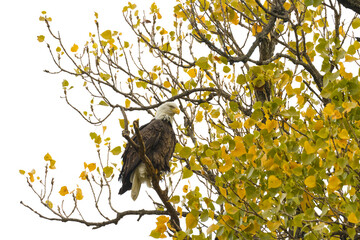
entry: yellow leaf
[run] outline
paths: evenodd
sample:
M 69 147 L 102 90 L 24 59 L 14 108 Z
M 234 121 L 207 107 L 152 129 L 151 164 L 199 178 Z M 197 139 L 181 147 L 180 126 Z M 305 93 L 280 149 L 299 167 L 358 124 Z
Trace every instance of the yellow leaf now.
M 348 217 L 348 221 L 352 223 L 357 224 L 359 221 L 356 216 L 354 212 L 352 212 Z
M 53 203 L 51 201 L 47 200 L 46 203 L 47 204 L 49 208 L 53 208 Z
M 252 28 L 252 32 L 253 36 L 255 36 L 262 31 L 262 27 L 256 23 L 255 23 Z
M 334 191 L 338 189 L 339 189 L 341 182 L 337 176 L 333 176 L 329 178 L 328 188 L 330 191 Z
M 300 76 L 296 76 L 295 79 L 295 81 L 300 82 L 302 82 L 302 77 Z
M 323 108 L 323 113 L 328 116 L 329 116 L 333 115 L 334 111 L 335 105 L 331 103 L 328 103 L 324 109 Z
M 163 215 L 161 216 L 160 216 L 156 218 L 158 223 L 161 224 L 165 223 L 169 221 L 169 217 Z
M 61 188 L 59 192 L 60 195 L 63 196 L 64 196 L 69 193 L 69 192 L 66 186 L 65 186 L 61 187 Z
M 226 197 L 227 195 L 227 190 L 225 188 L 219 187 L 219 190 L 222 196 Z
M 152 80 L 156 80 L 158 77 L 159 76 L 155 73 L 154 72 L 150 73 L 150 76 Z
M 88 168 L 90 172 L 91 172 L 96 169 L 96 163 L 91 163 L 87 165 Z
M 80 178 L 83 180 L 86 180 L 87 175 L 86 171 L 85 171 L 81 172 L 81 173 L 79 177 Z
M 159 33 L 162 35 L 169 33 L 163 28 L 162 29 Z
M 196 115 L 195 120 L 197 122 L 201 122 L 203 119 L 203 111 L 198 111 Z
M 235 142 L 235 149 L 230 153 L 235 157 L 239 157 L 246 153 L 246 151 L 242 138 L 239 136 L 235 136 L 234 140 Z
M 177 211 L 179 214 L 180 219 L 182 216 L 182 209 L 179 205 L 177 208 Z
M 249 118 L 245 121 L 244 126 L 244 127 L 249 129 L 250 128 L 255 125 L 256 121 L 254 119 L 250 118 Z
M 351 188 L 349 192 L 350 196 L 356 195 L 355 194 L 356 192 L 356 188 L 352 187 Z
M 311 119 L 313 119 L 314 115 L 315 117 L 316 112 L 312 107 L 308 107 L 306 112 L 305 115 L 307 117 Z
M 277 188 L 281 186 L 282 185 L 282 181 L 275 176 L 273 175 L 271 175 L 268 180 L 268 188 Z
M 46 161 L 48 161 L 52 160 L 52 158 L 50 154 L 48 152 L 44 157 L 45 162 Z
M 77 47 L 79 46 L 75 44 L 71 47 L 70 51 L 71 49 L 71 52 L 77 52 L 79 47 Z
M 316 185 L 316 177 L 314 176 L 308 176 L 305 180 L 304 182 L 306 186 L 310 188 L 314 188 Z
M 246 195 L 246 191 L 244 187 L 239 187 L 238 189 L 237 187 L 237 192 L 238 196 L 242 199 L 244 199 L 245 195 Z
M 30 181 L 33 182 L 34 182 L 34 178 L 35 170 L 30 171 L 32 172 L 28 172 L 29 178 L 30 176 Z
M 209 157 L 203 157 L 205 158 L 201 158 L 201 163 L 209 167 L 211 165 L 212 165 L 213 162 L 211 158 Z
M 76 199 L 78 200 L 82 200 L 83 199 L 82 190 L 79 188 L 77 188 L 76 191 Z
M 343 109 L 344 107 L 344 112 L 349 112 L 358 105 L 354 102 L 344 102 L 342 105 Z
M 350 138 L 350 137 L 346 129 L 342 129 L 342 131 L 338 134 L 339 138 L 345 140 L 349 140 Z
M 172 86 L 171 85 L 169 81 L 166 81 L 163 83 L 164 87 L 168 88 Z
M 111 30 L 108 30 L 104 31 L 102 34 L 101 32 L 101 37 L 102 37 L 107 40 L 109 40 L 113 37 L 112 36 Z
M 50 163 L 49 169 L 56 169 L 55 165 L 56 161 L 52 159 L 51 158 Z
M 281 224 L 281 222 L 279 221 L 274 222 L 268 221 L 266 224 L 270 231 L 274 232 L 274 231 L 278 229 Z
M 225 209 L 227 213 L 231 214 L 235 214 L 238 210 L 237 208 L 230 204 L 226 202 L 225 205 Z
M 198 220 L 191 212 L 187 214 L 186 217 L 186 229 L 192 229 L 196 227 L 198 222 Z
M 218 230 L 219 228 L 219 226 L 215 224 L 213 224 L 208 227 L 210 228 L 208 228 L 206 233 L 208 234 L 208 235 L 214 231 Z
M 285 2 L 283 5 L 286 11 L 287 9 L 287 11 L 291 8 L 291 4 L 289 2 Z M 267 2 L 267 1 L 266 0 L 266 2 Z
M 237 13 L 234 13 L 234 17 L 230 20 L 230 22 L 236 25 L 239 24 L 239 17 Z
M 345 62 L 351 62 L 357 60 L 359 59 L 350 55 L 345 55 Z
M 195 68 L 193 68 L 191 69 L 186 73 L 192 78 L 195 78 L 197 74 L 197 70 Z
M 267 170 L 268 170 L 273 166 L 274 162 L 274 158 L 270 157 L 266 157 L 268 156 L 265 154 L 264 155 L 261 159 L 261 166 L 265 168 Z
M 311 144 L 307 141 L 305 141 L 304 146 L 306 153 L 309 154 L 315 153 L 317 149 L 316 148 L 311 146 Z
M 297 101 L 299 105 L 303 105 L 305 103 L 305 99 L 304 96 L 300 95 L 297 95 L 297 99 L 299 99 Z
M 25 171 L 23 170 L 19 170 L 19 173 L 22 175 L 26 174 L 25 173 Z
M 275 120 L 267 120 L 266 123 L 266 128 L 269 133 L 275 128 L 277 127 L 277 121 Z
M 222 155 L 222 157 L 225 161 L 225 165 L 219 167 L 219 171 L 223 173 L 226 172 L 232 168 L 232 162 L 233 162 L 230 156 L 226 152 L 225 146 L 223 146 L 221 150 L 222 154 L 221 157 Z
M 43 42 L 45 38 L 45 36 L 41 35 L 39 36 L 37 36 L 37 40 L 40 42 Z
M 339 32 L 342 37 L 346 36 L 345 35 L 345 33 L 342 26 L 339 27 Z
M 130 107 L 130 103 L 131 103 L 129 99 L 126 99 L 125 102 L 125 107 L 128 108 Z
M 352 78 L 353 74 L 350 72 L 351 73 L 347 73 L 345 70 L 344 64 L 341 62 L 339 62 L 340 67 L 340 71 L 339 71 L 341 76 L 343 76 L 346 80 L 350 80 Z
M 184 185 L 183 188 L 183 192 L 186 193 L 188 192 L 188 185 Z

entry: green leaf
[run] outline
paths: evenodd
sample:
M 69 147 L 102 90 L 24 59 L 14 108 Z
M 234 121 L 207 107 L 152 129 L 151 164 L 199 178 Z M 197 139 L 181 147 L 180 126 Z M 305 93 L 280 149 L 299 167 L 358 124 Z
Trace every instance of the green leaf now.
M 172 49 L 169 42 L 166 43 L 160 47 L 160 50 L 170 52 Z
M 174 88 L 172 88 L 171 91 L 172 96 L 176 96 L 178 94 L 178 90 Z
M 356 234 L 356 229 L 354 228 L 347 228 L 347 230 L 346 228 L 347 232 L 349 235 L 351 239 L 355 239 L 354 238 Z
M 174 196 L 168 200 L 170 202 L 176 204 L 180 202 L 180 197 L 177 195 Z
M 322 128 L 317 135 L 323 139 L 326 139 L 328 137 L 329 133 L 329 129 L 325 127 L 326 128 Z
M 304 213 L 300 213 L 302 214 L 297 215 L 293 218 L 293 222 L 294 226 L 302 228 L 303 227 L 302 222 L 302 221 L 304 217 Z
M 195 64 L 202 69 L 206 70 L 210 69 L 210 65 L 208 63 L 208 58 L 204 57 L 200 57 L 196 62 Z
M 259 120 L 263 118 L 263 113 L 261 109 L 257 109 L 252 113 L 251 118 L 255 120 Z
M 353 29 L 356 29 L 360 27 L 360 19 L 359 18 L 355 18 L 352 23 L 352 24 Z
M 191 177 L 193 174 L 193 172 L 187 168 L 185 166 L 183 169 L 183 177 L 181 178 L 185 179 Z
M 313 5 L 313 0 L 305 0 L 304 2 L 306 6 L 310 6 Z
M 102 141 L 101 136 L 99 135 L 97 135 L 94 141 L 96 144 L 100 144 Z
M 237 102 L 230 101 L 229 103 L 231 111 L 236 112 L 238 111 L 239 107 Z
M 65 87 L 69 86 L 69 82 L 67 80 L 63 80 L 62 84 L 63 88 L 67 88 Z
M 121 147 L 119 146 L 116 147 L 111 150 L 111 153 L 114 155 L 119 155 L 121 152 Z
M 109 166 L 105 166 L 107 167 L 104 167 L 103 171 L 105 175 L 106 178 L 112 177 L 111 176 L 113 173 L 113 167 Z
M 150 234 L 151 237 L 154 238 L 160 238 L 161 234 L 161 232 L 157 231 L 157 229 L 153 230 L 152 230 Z
M 101 101 L 100 100 L 99 105 L 104 106 L 108 106 L 108 105 L 105 101 Z
M 205 155 L 208 157 L 212 156 L 213 154 L 214 156 L 214 152 L 210 149 L 208 149 L 205 151 Z
M 97 136 L 98 135 L 94 132 L 92 132 L 91 131 L 90 136 L 93 141 Z
M 318 7 L 322 2 L 324 0 L 313 0 L 313 5 L 314 7 Z
M 246 79 L 245 75 L 238 75 L 236 82 L 237 82 L 237 83 L 242 85 L 246 83 Z
M 230 67 L 226 66 L 225 67 L 224 65 L 223 70 L 225 73 L 229 73 L 231 71 Z
M 108 81 L 106 80 L 110 79 L 111 76 L 110 75 L 106 73 L 107 74 L 101 73 L 100 72 L 100 76 L 104 81 Z
M 189 147 L 183 147 L 179 153 L 180 157 L 184 158 L 188 158 L 191 154 L 191 148 Z

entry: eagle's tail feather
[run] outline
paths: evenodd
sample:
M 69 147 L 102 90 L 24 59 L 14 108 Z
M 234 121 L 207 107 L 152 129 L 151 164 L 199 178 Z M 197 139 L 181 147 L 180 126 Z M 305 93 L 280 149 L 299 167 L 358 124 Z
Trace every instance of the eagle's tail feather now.
M 131 192 L 131 196 L 134 201 L 136 200 L 139 194 L 140 188 L 141 188 L 141 184 L 146 181 L 147 183 L 148 184 L 149 184 L 149 180 L 146 173 L 146 167 L 144 163 L 141 163 L 134 171 L 132 174 L 131 179 L 132 185 Z
M 141 181 L 137 173 L 138 172 L 136 172 L 133 177 L 131 192 L 131 196 L 134 201 L 136 200 L 139 194 L 141 186 Z

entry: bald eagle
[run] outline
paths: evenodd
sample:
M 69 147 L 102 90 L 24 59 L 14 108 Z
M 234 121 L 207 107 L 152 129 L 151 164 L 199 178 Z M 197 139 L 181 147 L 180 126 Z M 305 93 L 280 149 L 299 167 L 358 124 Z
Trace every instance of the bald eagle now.
M 142 136 L 146 150 L 146 155 L 151 161 L 154 167 L 159 172 L 165 172 L 170 170 L 169 161 L 172 157 L 176 142 L 175 134 L 172 127 L 172 123 L 174 115 L 179 113 L 180 111 L 175 103 L 168 102 L 163 104 L 159 107 L 154 119 L 139 128 L 141 136 Z M 151 178 L 147 173 L 146 165 L 143 162 L 135 148 L 128 143 L 122 156 L 123 162 L 123 166 L 119 176 L 119 181 L 122 181 L 122 186 L 119 192 L 120 195 L 131 189 L 131 196 L 134 201 L 137 199 L 140 189 L 142 183 L 146 182 L 148 187 L 151 187 Z M 135 143 L 139 144 L 137 137 L 133 135 L 132 139 Z

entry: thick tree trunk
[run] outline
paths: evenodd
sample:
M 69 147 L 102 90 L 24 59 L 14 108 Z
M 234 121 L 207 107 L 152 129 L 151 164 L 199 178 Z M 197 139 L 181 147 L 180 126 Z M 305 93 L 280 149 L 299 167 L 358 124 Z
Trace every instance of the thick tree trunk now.
M 338 0 L 339 3 L 345 7 L 350 9 L 359 14 L 360 14 L 360 0 Z

